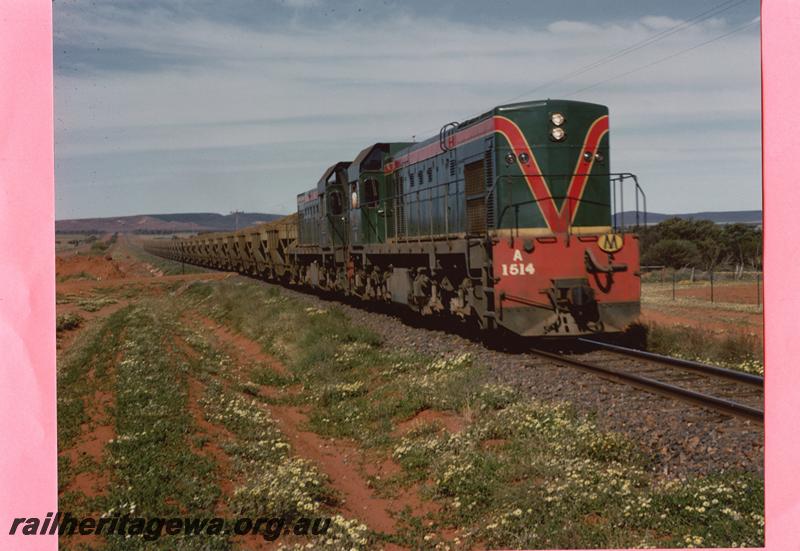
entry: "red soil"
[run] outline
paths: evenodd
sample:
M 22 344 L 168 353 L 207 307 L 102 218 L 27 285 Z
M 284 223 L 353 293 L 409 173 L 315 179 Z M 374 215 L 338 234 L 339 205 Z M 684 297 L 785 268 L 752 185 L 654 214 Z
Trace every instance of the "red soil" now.
M 118 279 L 125 277 L 125 275 L 116 262 L 104 256 L 91 256 L 78 255 L 74 256 L 56 256 L 56 276 L 57 280 L 72 277 L 82 277 L 87 274 L 97 280 Z
M 340 497 L 339 509 L 344 516 L 357 519 L 378 532 L 393 533 L 398 529 L 393 515 L 409 506 L 416 514 L 436 511 L 436 505 L 420 498 L 417 487 L 407 488 L 394 498 L 380 497 L 373 492 L 370 481 L 372 477 L 390 477 L 400 473 L 400 467 L 392 461 L 361 450 L 354 441 L 324 438 L 306 429 L 308 418 L 306 412 L 297 406 L 262 405 L 276 421 L 296 454 L 313 462 L 329 478 L 331 486 Z M 84 272 L 97 279 L 68 279 L 58 283 L 58 294 L 89 298 L 99 289 L 112 290 L 133 285 L 140 287 L 142 295 L 159 295 L 164 293 L 164 285 L 178 281 L 185 282 L 223 279 L 231 275 L 220 272 L 164 276 L 148 264 L 134 260 L 126 254 L 127 241 L 121 238 L 113 247 L 115 257 L 123 261 L 108 260 L 104 257 L 74 256 L 57 259 L 58 276 L 62 278 Z M 207 421 L 198 402 L 206 388 L 203 382 L 190 377 L 188 384 L 189 399 L 188 407 L 200 435 L 208 437 L 208 441 L 195 451 L 213 457 L 218 466 L 217 475 L 223 496 L 217 508 L 222 511 L 236 485 L 231 460 L 218 443 L 233 436 L 225 429 Z M 81 434 L 72 448 L 59 451 L 76 461 L 83 455 L 96 462 L 101 461 L 107 441 L 114 437 L 113 427 L 105 412 L 106 406 L 114 401 L 111 392 L 99 391 L 86 402 L 90 420 L 81 429 Z M 202 327 L 228 348 L 236 360 L 233 375 L 242 380 L 249 380 L 249 369 L 259 366 L 265 366 L 282 374 L 288 373 L 286 366 L 264 352 L 260 344 L 230 329 L 198 316 Z M 96 312 L 86 312 L 75 304 L 58 304 L 58 313 L 77 312 L 87 321 L 77 329 L 64 333 L 60 338 L 60 354 L 68 350 L 76 338 L 85 328 L 128 304 L 130 300 L 117 298 L 118 302 L 104 307 Z M 93 471 L 73 477 L 65 490 L 77 490 L 89 497 L 101 495 L 108 482 L 108 473 Z M 401 431 L 426 422 L 440 422 L 447 430 L 455 432 L 462 429 L 465 423 L 455 415 L 427 410 L 401 424 Z M 247 538 L 246 548 L 273 549 L 278 542 L 270 543 L 258 538 Z M 262 393 L 269 396 L 291 393 L 293 389 L 279 389 L 262 386 Z M 190 358 L 195 352 L 182 341 L 176 343 Z M 220 382 L 229 386 L 230 381 L 221 376 Z M 385 549 L 397 549 L 395 545 L 386 545 Z M 185 285 L 174 292 L 179 295 Z
M 282 375 L 287 375 L 289 370 L 278 360 L 266 354 L 259 343 L 252 340 L 231 329 L 216 323 L 211 319 L 204 317 L 199 317 L 206 328 L 211 330 L 215 336 L 220 342 L 225 343 L 238 358 L 246 360 L 255 361 Z
M 102 464 L 105 448 L 109 441 L 115 437 L 115 432 L 107 413 L 107 408 L 113 406 L 114 396 L 111 392 L 103 390 L 97 390 L 84 400 L 84 406 L 89 418 L 88 422 L 82 424 L 80 428 L 80 434 L 71 448 L 64 450 L 59 450 L 59 455 L 69 457 L 71 469 L 83 469 L 87 467 L 86 462 L 90 463 L 88 470 L 80 470 L 59 493 L 74 492 L 81 493 L 87 498 L 94 498 L 104 494 L 109 482 L 109 473 L 102 468 Z M 82 543 L 90 549 L 104 541 L 103 536 L 91 535 L 82 537 Z M 94 371 L 88 374 L 89 382 L 94 382 Z
M 218 467 L 217 472 L 217 479 L 222 494 L 216 505 L 215 514 L 224 515 L 226 511 L 226 502 L 233 496 L 233 492 L 236 486 L 230 459 L 218 443 L 224 440 L 233 439 L 233 435 L 225 428 L 211 423 L 205 419 L 201 406 L 198 402 L 205 391 L 205 385 L 191 376 L 188 381 L 188 391 L 189 395 L 188 408 L 198 430 L 198 435 L 207 437 L 207 440 L 200 449 L 194 450 L 212 457 Z
M 710 307 L 693 307 L 643 305 L 640 320 L 646 323 L 651 322 L 661 325 L 683 325 L 713 332 L 721 336 L 732 333 L 744 333 L 759 336 L 763 342 L 764 331 L 762 314 L 717 309 Z
M 760 304 L 763 304 L 763 282 L 758 290 L 756 283 L 743 283 L 741 284 L 727 284 L 714 286 L 714 302 L 745 304 L 757 304 L 757 291 L 760 295 Z M 703 287 L 695 287 L 687 289 L 676 289 L 676 296 L 680 298 L 692 298 L 710 301 L 711 297 L 711 285 Z
M 704 331 L 708 331 L 710 335 L 722 337 L 734 333 L 758 336 L 763 343 L 764 325 L 763 313 L 754 311 L 740 311 L 716 303 L 756 304 L 756 283 L 715 285 L 715 304 L 710 302 L 710 286 L 676 289 L 676 296 L 680 298 L 693 298 L 692 303 L 681 303 L 669 301 L 647 302 L 642 304 L 641 321 L 655 323 L 661 325 L 681 325 L 697 328 Z M 671 298 L 671 288 L 657 290 L 660 296 Z
M 393 515 L 408 506 L 415 512 L 429 512 L 432 508 L 431 504 L 423 502 L 414 490 L 408 491 L 392 499 L 376 496 L 371 489 L 367 473 L 359 466 L 371 461 L 354 443 L 340 439 L 328 439 L 303 429 L 309 419 L 301 408 L 292 406 L 264 405 L 298 455 L 314 462 L 329 479 L 332 486 L 341 496 L 340 508 L 345 515 L 357 518 L 373 530 L 392 534 L 397 529 Z M 223 329 L 209 320 L 205 320 L 213 329 L 214 333 L 221 341 L 234 349 L 239 363 L 251 363 L 265 364 L 280 373 L 287 373 L 286 368 L 276 359 L 264 353 L 259 344 L 229 329 Z M 385 465 L 377 466 L 377 472 L 388 472 L 396 469 Z
M 449 433 L 456 433 L 461 431 L 466 425 L 466 421 L 461 417 L 453 413 L 427 409 L 417 413 L 412 417 L 397 424 L 395 431 L 395 435 L 403 435 L 420 426 L 433 423 L 442 425 Z

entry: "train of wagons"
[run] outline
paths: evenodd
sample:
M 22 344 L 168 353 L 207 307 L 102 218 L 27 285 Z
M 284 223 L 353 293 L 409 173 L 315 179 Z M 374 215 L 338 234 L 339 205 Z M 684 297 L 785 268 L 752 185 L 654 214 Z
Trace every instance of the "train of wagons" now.
M 145 249 L 163 257 L 208 268 L 232 271 L 288 285 L 370 301 L 397 303 L 422 315 L 450 316 L 455 320 L 472 321 L 485 330 L 503 329 L 522 336 L 570 336 L 623 331 L 640 313 L 640 274 L 638 237 L 619 218 L 626 185 L 635 187 L 637 211 L 641 189 L 632 173 L 610 173 L 609 122 L 607 106 L 566 100 L 547 100 L 502 105 L 465 122 L 444 124 L 438 135 L 418 143 L 376 143 L 363 149 L 352 161 L 337 162 L 325 170 L 315 187 L 297 196 L 297 213 L 266 223 L 227 233 L 202 233 L 191 237 L 150 239 Z

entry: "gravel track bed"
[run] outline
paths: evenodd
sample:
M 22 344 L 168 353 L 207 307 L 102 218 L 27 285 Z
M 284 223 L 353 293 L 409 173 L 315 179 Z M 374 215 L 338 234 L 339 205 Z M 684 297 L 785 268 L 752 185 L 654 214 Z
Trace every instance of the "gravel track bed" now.
M 605 379 L 574 367 L 560 366 L 549 360 L 531 354 L 496 351 L 458 334 L 410 325 L 395 316 L 359 309 L 335 300 L 331 300 L 281 287 L 285 294 L 304 300 L 314 306 L 339 305 L 351 321 L 368 327 L 383 337 L 388 346 L 401 350 L 436 355 L 469 351 L 478 361 L 489 365 L 489 381 L 508 384 L 534 399 L 570 402 L 579 414 L 592 418 L 601 430 L 621 432 L 640 444 L 643 450 L 654 459 L 653 469 L 657 476 L 670 479 L 729 470 L 744 470 L 763 475 L 764 461 L 764 439 L 763 426 L 751 421 L 731 417 Z

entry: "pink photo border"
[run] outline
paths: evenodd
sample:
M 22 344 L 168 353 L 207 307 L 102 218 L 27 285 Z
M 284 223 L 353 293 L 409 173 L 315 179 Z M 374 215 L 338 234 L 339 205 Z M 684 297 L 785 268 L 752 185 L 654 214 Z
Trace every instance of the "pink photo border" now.
M 57 550 L 57 538 L 44 536 L 10 537 L 8 533 L 13 517 L 43 516 L 58 507 L 55 360 L 54 152 L 53 147 L 53 88 L 51 0 L 0 0 L 0 550 Z
M 56 537 L 10 537 L 7 531 L 14 517 L 42 516 L 58 507 L 55 380 L 55 302 L 52 0 L 3 0 L 0 4 L 0 549 L 29 550 L 57 550 Z M 793 165 L 800 151 L 800 102 L 797 98 L 800 80 L 797 62 L 800 57 L 800 3 L 795 0 L 768 0 L 762 3 L 763 147 L 765 262 L 766 431 L 766 548 L 770 551 L 800 550 L 800 478 L 797 473 L 800 454 L 800 377 L 793 361 L 800 356 L 800 339 L 797 335 L 800 298 L 796 283 L 800 280 L 800 242 L 792 232 L 800 210 L 800 200 Z

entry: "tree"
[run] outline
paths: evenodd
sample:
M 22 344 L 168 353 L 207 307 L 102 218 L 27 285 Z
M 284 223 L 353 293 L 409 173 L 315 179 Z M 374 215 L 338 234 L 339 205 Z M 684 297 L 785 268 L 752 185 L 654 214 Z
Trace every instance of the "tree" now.
M 701 254 L 696 244 L 688 240 L 684 239 L 663 239 L 648 248 L 643 255 L 642 259 L 642 263 L 646 265 L 662 265 L 677 269 L 696 264 L 701 260 Z
M 722 231 L 722 236 L 726 249 L 726 254 L 736 262 L 737 270 L 743 269 L 745 264 L 749 263 L 757 270 L 761 263 L 761 247 L 762 239 L 761 230 L 757 228 L 743 224 L 732 224 L 724 227 Z

